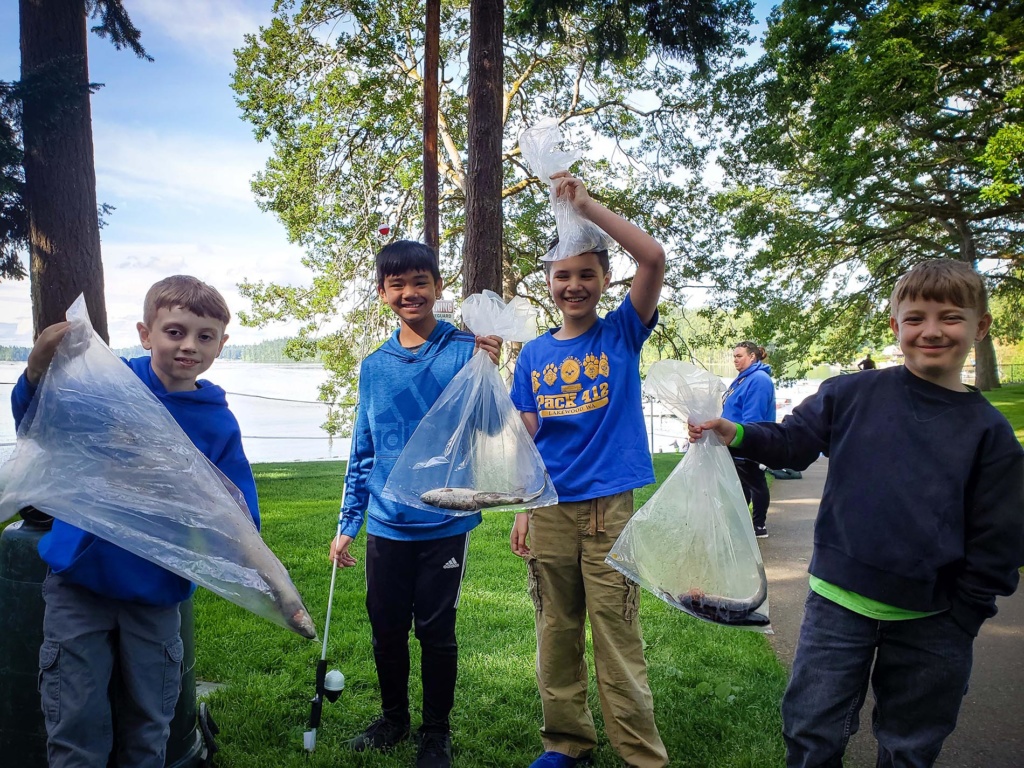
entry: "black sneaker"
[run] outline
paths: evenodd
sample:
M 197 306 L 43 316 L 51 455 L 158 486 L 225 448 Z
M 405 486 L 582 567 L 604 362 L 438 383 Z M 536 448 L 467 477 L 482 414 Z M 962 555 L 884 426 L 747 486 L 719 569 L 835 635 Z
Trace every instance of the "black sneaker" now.
M 409 723 L 397 723 L 384 717 L 380 717 L 372 722 L 364 731 L 348 742 L 348 747 L 354 751 L 361 752 L 368 750 L 388 751 L 410 737 Z
M 451 745 L 450 732 L 424 731 L 420 730 L 419 735 L 419 748 L 416 761 L 416 768 L 449 768 L 451 764 Z
M 768 538 L 768 534 L 766 526 L 755 526 L 754 529 L 756 538 L 762 539 L 764 538 Z

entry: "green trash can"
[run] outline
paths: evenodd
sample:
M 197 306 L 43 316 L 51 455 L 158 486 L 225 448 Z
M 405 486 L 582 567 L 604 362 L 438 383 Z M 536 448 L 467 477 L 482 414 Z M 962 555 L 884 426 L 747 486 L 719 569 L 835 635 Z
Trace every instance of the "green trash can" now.
M 26 768 L 47 768 L 46 735 L 37 686 L 39 650 L 42 643 L 44 603 L 41 588 L 47 569 L 37 552 L 38 541 L 49 530 L 51 518 L 34 510 L 22 510 L 23 520 L 9 525 L 0 536 L 0 615 L 5 619 L 0 634 L 0 752 L 4 764 Z M 166 763 L 167 768 L 191 768 L 204 765 L 215 747 L 208 746 L 198 722 L 195 689 L 195 650 L 192 600 L 181 603 L 181 634 L 184 649 L 182 687 L 171 726 Z

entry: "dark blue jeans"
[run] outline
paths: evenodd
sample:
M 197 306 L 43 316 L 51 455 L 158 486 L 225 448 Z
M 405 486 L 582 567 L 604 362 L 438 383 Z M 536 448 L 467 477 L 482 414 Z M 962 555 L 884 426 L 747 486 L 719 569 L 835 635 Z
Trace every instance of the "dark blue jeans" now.
M 947 612 L 920 619 L 897 621 L 879 621 L 864 617 L 810 591 L 807 599 L 791 679 L 782 703 L 783 727 L 789 768 L 841 768 L 846 745 L 859 726 L 859 715 L 870 680 L 875 699 L 872 723 L 878 746 L 878 768 L 923 768 L 934 764 L 945 738 L 953 731 L 971 672 L 973 637 L 954 622 Z

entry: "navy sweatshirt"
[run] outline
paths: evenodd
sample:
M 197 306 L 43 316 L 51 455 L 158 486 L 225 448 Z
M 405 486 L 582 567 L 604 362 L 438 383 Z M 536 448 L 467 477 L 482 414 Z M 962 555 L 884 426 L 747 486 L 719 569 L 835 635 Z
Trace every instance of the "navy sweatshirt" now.
M 1024 451 L 1005 418 L 977 391 L 955 392 L 918 378 L 901 366 L 830 379 L 779 424 L 744 424 L 743 442 L 733 453 L 768 465 L 804 469 L 824 453 L 831 460 L 816 523 L 810 573 L 842 588 L 909 611 L 950 611 L 959 625 L 975 636 L 984 620 L 996 614 L 995 596 L 1012 594 L 1018 583 L 1018 568 L 1024 561 Z
M 54 520 L 52 530 L 39 541 L 39 554 L 54 572 L 105 597 L 154 605 L 172 605 L 189 597 L 196 588 L 191 582 L 116 545 L 59 520 Z M 208 381 L 199 379 L 196 390 L 169 393 L 152 370 L 149 356 L 124 361 L 161 402 L 193 443 L 242 492 L 257 529 L 260 524 L 256 487 L 251 468 L 243 451 L 238 423 L 228 408 L 224 390 Z M 36 389 L 23 374 L 12 392 L 12 408 L 16 424 L 20 424 L 35 394 Z

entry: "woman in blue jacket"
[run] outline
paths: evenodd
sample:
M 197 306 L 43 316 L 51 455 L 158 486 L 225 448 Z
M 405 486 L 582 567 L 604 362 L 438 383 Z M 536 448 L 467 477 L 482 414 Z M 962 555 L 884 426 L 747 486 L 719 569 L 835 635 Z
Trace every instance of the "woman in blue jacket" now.
M 734 364 L 738 373 L 726 392 L 723 401 L 723 418 L 739 423 L 776 421 L 775 389 L 771 376 L 771 367 L 764 362 L 766 355 L 765 349 L 748 340 L 737 344 L 733 351 Z M 769 489 L 764 471 L 756 461 L 734 458 L 736 467 L 747 503 L 752 503 L 752 519 L 756 538 L 767 538 L 766 517 L 770 500 Z

